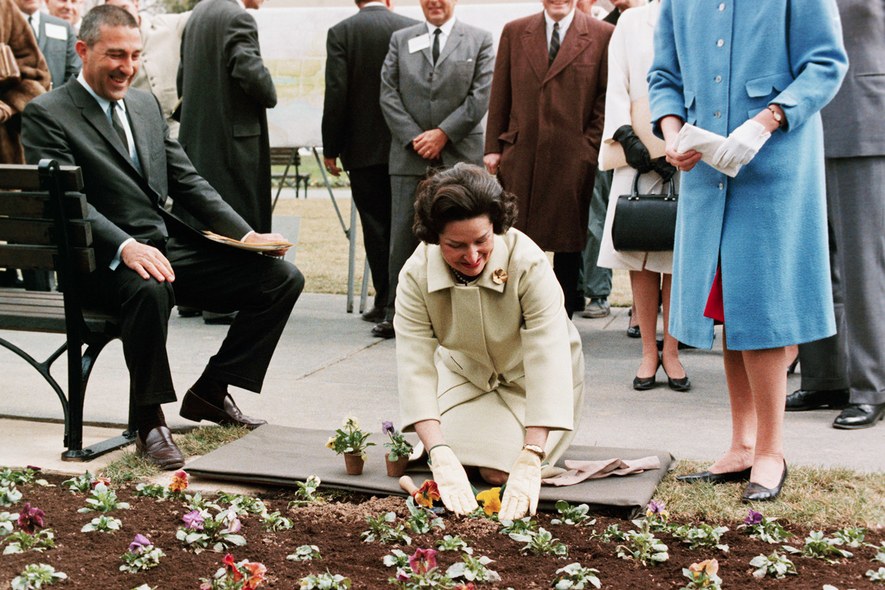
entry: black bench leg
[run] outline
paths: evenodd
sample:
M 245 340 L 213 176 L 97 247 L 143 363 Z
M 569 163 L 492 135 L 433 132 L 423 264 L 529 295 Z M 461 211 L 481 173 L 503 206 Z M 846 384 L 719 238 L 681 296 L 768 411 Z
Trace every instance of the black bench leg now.
M 83 448 L 83 408 L 85 400 L 85 393 L 89 377 L 99 354 L 111 339 L 103 339 L 88 346 L 82 356 L 78 367 L 74 355 L 69 355 L 69 391 L 68 402 L 69 408 L 66 427 L 66 442 L 67 450 L 62 455 L 62 459 L 68 461 L 87 461 L 106 453 L 117 449 L 132 443 L 135 438 L 135 430 L 133 424 L 133 409 L 131 399 L 129 409 L 128 428 L 121 435 Z

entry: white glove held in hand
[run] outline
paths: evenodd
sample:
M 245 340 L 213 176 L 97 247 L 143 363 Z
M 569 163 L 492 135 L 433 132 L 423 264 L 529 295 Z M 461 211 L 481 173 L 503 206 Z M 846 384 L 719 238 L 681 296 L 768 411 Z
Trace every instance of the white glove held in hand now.
M 465 470 L 449 446 L 441 445 L 433 448 L 429 453 L 430 465 L 434 480 L 438 487 L 441 498 L 447 510 L 459 515 L 467 514 L 477 509 L 478 506 Z
M 523 449 L 511 469 L 503 496 L 500 510 L 498 516 L 500 520 L 515 520 L 524 517 L 527 513 L 535 515 L 539 498 L 541 482 L 541 459 L 536 453 Z
M 770 136 L 770 133 L 766 131 L 763 125 L 754 120 L 749 119 L 733 131 L 713 155 L 713 163 L 715 167 L 727 168 L 734 166 L 743 166 L 750 162 L 758 152 Z

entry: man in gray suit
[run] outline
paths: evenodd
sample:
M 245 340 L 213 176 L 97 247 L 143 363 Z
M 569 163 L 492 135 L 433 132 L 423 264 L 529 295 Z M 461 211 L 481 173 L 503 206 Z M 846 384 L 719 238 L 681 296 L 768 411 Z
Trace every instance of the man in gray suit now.
M 74 47 L 76 39 L 76 34 L 68 22 L 40 11 L 41 0 L 15 0 L 18 6 L 25 16 L 35 33 L 38 45 L 46 60 L 50 71 L 53 88 L 59 87 L 72 77 L 76 76 L 80 69 L 81 63 Z
M 182 467 L 183 458 L 166 426 L 161 404 L 176 400 L 166 349 L 167 322 L 175 302 L 221 312 L 240 311 L 222 345 L 184 397 L 180 414 L 186 418 L 255 428 L 264 422 L 244 416 L 226 390 L 229 384 L 259 393 L 273 351 L 304 283 L 302 274 L 289 262 L 212 242 L 165 209 L 168 197 L 207 228 L 249 244 L 282 240 L 282 235 L 256 233 L 195 170 L 178 143 L 170 139 L 159 104 L 151 94 L 130 88 L 142 46 L 136 21 L 128 12 L 116 6 L 102 5 L 91 10 L 84 19 L 76 47 L 84 66 L 78 78 L 28 104 L 24 112 L 22 141 L 30 164 L 47 157 L 82 169 L 98 269 L 84 279 L 87 298 L 119 314 L 124 355 L 130 374 L 130 395 L 135 406 L 136 450 L 165 470 Z
M 392 136 L 389 164 L 392 190 L 391 241 L 389 264 L 389 282 L 392 295 L 383 321 L 374 328 L 373 334 L 380 337 L 393 337 L 394 296 L 400 270 L 418 244 L 411 230 L 414 214 L 414 195 L 419 182 L 429 167 L 451 166 L 460 161 L 482 165 L 483 149 L 483 131 L 481 122 L 487 111 L 494 63 L 492 35 L 488 32 L 454 19 L 455 0 L 420 0 L 426 22 L 393 33 L 383 68 L 380 100 L 383 113 Z
M 325 91 L 322 125 L 323 150 L 326 169 L 334 176 L 341 174 L 335 160 L 339 157 L 350 178 L 353 200 L 359 212 L 363 232 L 365 249 L 376 294 L 373 308 L 362 315 L 364 320 L 376 323 L 385 320 L 385 309 L 390 298 L 388 264 L 390 246 L 391 192 L 388 166 L 390 135 L 379 106 L 380 72 L 394 31 L 416 24 L 416 20 L 393 13 L 390 0 L 369 2 L 357 0 L 359 11 L 328 29 L 326 48 Z
M 786 410 L 809 410 L 827 406 L 837 407 L 849 402 L 832 424 L 837 429 L 859 429 L 873 426 L 885 416 L 885 259 L 885 233 L 881 224 L 885 216 L 885 106 L 885 73 L 881 60 L 885 52 L 885 3 L 865 0 L 837 0 L 850 68 L 838 94 L 821 113 L 824 127 L 828 213 L 831 235 L 831 258 L 834 300 L 836 304 L 837 336 L 799 347 L 802 371 L 802 388 L 787 397 Z

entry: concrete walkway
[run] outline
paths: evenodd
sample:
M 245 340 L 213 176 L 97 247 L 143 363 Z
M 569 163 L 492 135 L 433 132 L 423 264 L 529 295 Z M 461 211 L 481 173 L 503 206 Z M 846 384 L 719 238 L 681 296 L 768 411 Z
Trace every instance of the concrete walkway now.
M 345 312 L 345 296 L 305 294 L 296 306 L 271 365 L 262 396 L 237 391 L 235 398 L 245 412 L 282 425 L 333 430 L 345 415 L 354 414 L 369 428 L 388 419 L 398 421 L 396 388 L 395 343 L 370 337 L 371 325 Z M 631 381 L 640 359 L 640 343 L 625 336 L 628 319 L 625 309 L 614 309 L 609 319 L 574 319 L 583 338 L 588 386 L 583 417 L 575 442 L 588 445 L 666 449 L 679 459 L 713 460 L 729 444 L 730 428 L 728 403 L 721 363 L 720 333 L 713 351 L 684 351 L 682 359 L 694 387 L 689 393 L 677 393 L 667 388 L 663 370 L 658 373 L 659 387 L 645 393 L 632 390 Z M 122 452 L 113 453 L 89 463 L 61 462 L 63 428 L 61 406 L 55 394 L 31 368 L 10 352 L 0 348 L 0 466 L 34 465 L 66 473 L 95 472 Z M 786 451 L 789 464 L 845 467 L 860 471 L 885 472 L 885 424 L 861 431 L 839 431 L 830 427 L 835 410 L 786 414 Z M 127 412 L 128 378 L 118 340 L 103 351 L 90 382 L 85 409 L 86 422 L 100 427 L 86 428 L 86 445 L 120 432 Z M 206 325 L 199 318 L 183 319 L 172 313 L 168 345 L 178 397 L 197 379 L 210 355 L 217 349 L 228 328 Z M 1 332 L 2 336 L 30 352 L 43 351 L 46 355 L 60 343 L 59 335 Z M 183 430 L 194 424 L 177 416 L 177 403 L 164 406 L 170 427 Z M 792 376 L 788 385 L 790 392 L 799 386 L 799 376 Z M 64 374 L 64 363 L 58 363 L 56 374 Z

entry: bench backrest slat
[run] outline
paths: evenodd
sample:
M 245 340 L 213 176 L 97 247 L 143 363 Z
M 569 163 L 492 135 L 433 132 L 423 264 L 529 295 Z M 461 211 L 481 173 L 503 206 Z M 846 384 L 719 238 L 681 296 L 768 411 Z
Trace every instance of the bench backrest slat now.
M 59 270 L 58 249 L 53 246 L 48 246 L 13 244 L 0 244 L 0 268 L 38 269 L 45 270 Z M 72 262 L 75 270 L 80 273 L 89 273 L 94 271 L 96 267 L 95 257 L 93 248 L 72 248 L 70 252 L 72 257 Z
M 0 192 L 0 216 L 24 218 L 52 218 L 52 207 L 49 195 L 45 192 L 5 192 Z M 87 210 L 86 199 L 84 195 L 66 195 L 64 199 L 66 217 L 70 220 L 83 220 L 86 216 Z M 6 170 L 0 170 L 0 181 L 5 179 Z
M 0 189 L 41 190 L 40 178 L 36 167 L 32 165 L 3 164 L 3 171 L 0 175 Z M 84 185 L 81 168 L 77 166 L 60 166 L 60 172 L 59 177 L 62 190 L 66 192 L 71 191 L 81 191 Z
M 18 244 L 37 245 L 53 245 L 57 243 L 60 237 L 52 221 L 40 219 L 0 218 L 0 240 Z M 83 247 L 92 245 L 92 236 L 91 225 L 85 221 L 68 223 L 68 237 L 72 246 Z

